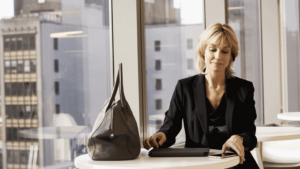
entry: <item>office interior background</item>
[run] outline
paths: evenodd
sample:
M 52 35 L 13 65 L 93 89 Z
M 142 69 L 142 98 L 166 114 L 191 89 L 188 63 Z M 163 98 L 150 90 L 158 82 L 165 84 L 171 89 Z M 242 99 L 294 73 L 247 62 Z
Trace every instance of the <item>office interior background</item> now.
M 86 138 L 73 139 L 48 139 L 27 137 L 19 134 L 24 130 L 41 128 L 67 126 L 92 126 L 106 99 L 110 96 L 119 63 L 123 62 L 124 85 L 125 95 L 132 109 L 139 126 L 141 140 L 153 134 L 162 124 L 161 118 L 168 109 L 170 100 L 177 80 L 196 74 L 196 48 L 199 35 L 211 24 L 216 22 L 227 23 L 235 30 L 240 46 L 240 53 L 234 64 L 235 75 L 253 82 L 255 89 L 254 97 L 257 114 L 256 126 L 273 123 L 279 124 L 276 114 L 283 112 L 300 112 L 300 53 L 299 48 L 300 34 L 300 5 L 298 0 L 4 0 L 0 0 L 0 10 L 0 91 L 1 121 L 0 168 L 17 169 L 63 166 L 67 168 L 76 156 L 87 153 L 85 146 Z M 185 142 L 184 131 L 177 136 L 177 143 Z

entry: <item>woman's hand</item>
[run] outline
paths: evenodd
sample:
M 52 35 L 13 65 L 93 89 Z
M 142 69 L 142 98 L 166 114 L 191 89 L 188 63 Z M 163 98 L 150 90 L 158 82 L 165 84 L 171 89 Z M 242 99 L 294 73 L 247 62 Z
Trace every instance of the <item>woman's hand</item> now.
M 240 164 L 244 164 L 243 163 L 245 160 L 244 153 L 243 138 L 237 135 L 232 135 L 224 144 L 222 148 L 222 154 L 224 153 L 231 148 L 232 149 L 239 155 L 240 159 Z
M 161 147 L 166 140 L 167 140 L 166 136 L 163 132 L 159 132 L 154 134 L 150 137 L 149 137 L 143 141 L 144 148 L 148 150 L 152 147 L 160 148 L 159 147 L 160 145 Z

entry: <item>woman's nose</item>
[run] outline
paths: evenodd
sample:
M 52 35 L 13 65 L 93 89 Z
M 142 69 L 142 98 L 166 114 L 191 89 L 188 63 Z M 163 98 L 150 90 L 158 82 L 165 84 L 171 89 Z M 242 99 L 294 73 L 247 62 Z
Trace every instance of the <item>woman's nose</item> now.
M 220 56 L 220 51 L 216 51 L 215 54 L 215 59 L 218 60 Z

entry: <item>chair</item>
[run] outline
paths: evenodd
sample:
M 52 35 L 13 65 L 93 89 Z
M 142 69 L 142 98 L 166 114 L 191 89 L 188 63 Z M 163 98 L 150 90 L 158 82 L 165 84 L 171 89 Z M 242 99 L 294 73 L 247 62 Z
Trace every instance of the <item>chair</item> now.
M 300 139 L 296 139 L 298 140 L 287 140 L 281 141 L 263 142 L 262 145 L 263 163 L 264 167 L 269 168 L 278 168 L 282 169 L 284 168 L 299 167 L 300 165 Z M 279 125 L 274 124 L 270 124 L 268 125 L 263 125 L 266 126 L 270 126 L 279 127 Z

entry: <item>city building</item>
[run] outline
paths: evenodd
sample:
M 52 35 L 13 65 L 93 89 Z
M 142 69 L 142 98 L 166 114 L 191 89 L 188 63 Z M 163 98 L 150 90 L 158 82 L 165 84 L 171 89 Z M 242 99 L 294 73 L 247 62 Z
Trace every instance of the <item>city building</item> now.
M 106 88 L 110 88 L 110 83 L 101 84 L 101 76 L 107 77 L 107 73 L 99 74 L 109 61 L 109 49 L 105 46 L 107 39 L 99 38 L 108 35 L 108 21 L 98 17 L 99 15 L 105 17 L 108 11 L 104 11 L 106 5 L 105 1 L 94 1 L 88 0 L 84 2 L 80 1 L 47 1 L 40 3 L 35 0 L 27 0 L 23 1 L 15 1 L 15 17 L 1 20 L 0 46 L 0 63 L 5 66 L 1 70 L 1 78 L 0 82 L 2 103 L 1 108 L 3 123 L 2 127 L 3 149 L 3 168 L 14 169 L 27 168 L 29 164 L 36 167 L 47 166 L 57 163 L 72 160 L 74 155 L 82 150 L 72 148 L 69 140 L 53 140 L 29 138 L 19 135 L 20 131 L 31 129 L 53 126 L 80 125 L 89 125 L 93 123 L 102 105 L 100 103 L 107 98 Z M 94 91 L 100 87 L 105 88 L 105 93 L 94 92 L 90 94 L 90 90 Z M 63 117 L 68 118 L 73 123 L 61 122 Z M 98 50 L 102 50 L 103 58 L 98 55 Z M 100 78 L 89 78 L 91 75 Z M 83 20 L 74 19 L 78 17 Z M 28 160 L 32 157 L 32 161 Z

